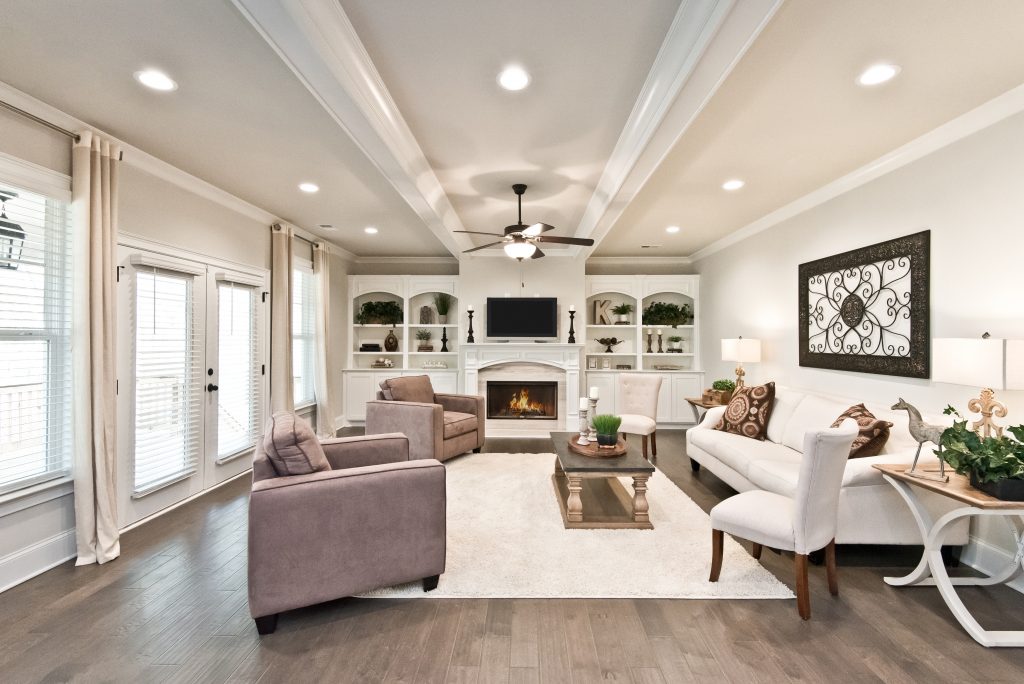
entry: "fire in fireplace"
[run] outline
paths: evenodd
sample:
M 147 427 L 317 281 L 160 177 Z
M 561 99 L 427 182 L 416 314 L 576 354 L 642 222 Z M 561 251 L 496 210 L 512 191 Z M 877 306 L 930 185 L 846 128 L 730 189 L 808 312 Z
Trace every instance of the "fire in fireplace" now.
M 487 419 L 536 419 L 553 420 L 557 419 L 557 411 L 558 397 L 557 382 L 535 382 L 487 381 Z

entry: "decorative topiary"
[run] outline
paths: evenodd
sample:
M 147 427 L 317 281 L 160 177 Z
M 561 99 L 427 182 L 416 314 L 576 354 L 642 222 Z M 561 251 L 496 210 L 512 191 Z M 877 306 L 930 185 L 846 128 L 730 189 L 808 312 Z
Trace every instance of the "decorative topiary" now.
M 403 312 L 401 307 L 397 302 L 391 301 L 370 301 L 362 304 L 359 312 L 356 316 L 356 324 L 375 324 L 396 325 L 401 323 L 403 319 Z

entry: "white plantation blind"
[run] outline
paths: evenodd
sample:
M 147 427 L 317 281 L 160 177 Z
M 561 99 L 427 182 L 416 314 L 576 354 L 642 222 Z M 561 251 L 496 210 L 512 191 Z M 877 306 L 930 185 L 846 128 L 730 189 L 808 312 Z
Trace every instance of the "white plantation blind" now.
M 0 197 L 6 198 L 4 216 L 0 217 L 0 493 L 11 491 L 69 474 L 71 459 L 70 397 L 71 393 L 71 361 L 70 357 L 72 268 L 69 214 L 66 201 L 50 198 L 8 185 L 0 179 Z
M 196 309 L 193 292 L 195 276 L 149 266 L 136 266 L 135 287 L 131 310 L 132 328 L 135 332 L 133 353 L 135 370 L 133 497 L 140 497 L 191 475 L 196 469 L 201 450 L 203 395 L 202 340 L 196 330 Z
M 295 407 L 300 407 L 313 403 L 315 399 L 314 381 L 315 373 L 316 288 L 311 262 L 297 262 L 293 269 L 292 308 L 293 394 Z
M 220 281 L 217 285 L 218 315 L 218 402 L 217 459 L 221 460 L 254 448 L 261 428 L 257 423 L 262 403 L 262 369 L 259 345 L 259 297 L 257 288 L 249 285 Z

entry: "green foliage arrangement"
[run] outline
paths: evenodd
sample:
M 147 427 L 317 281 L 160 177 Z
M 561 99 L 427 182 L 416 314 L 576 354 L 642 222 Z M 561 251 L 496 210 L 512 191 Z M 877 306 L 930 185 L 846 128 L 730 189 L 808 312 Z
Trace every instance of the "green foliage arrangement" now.
M 452 295 L 442 292 L 434 293 L 433 299 L 436 310 L 440 316 L 448 316 L 453 300 Z
M 391 301 L 370 301 L 362 304 L 359 312 L 356 316 L 356 324 L 380 324 L 395 325 L 401 323 L 403 318 L 403 312 L 401 307 L 397 302 Z
M 594 427 L 597 433 L 603 435 L 617 435 L 622 421 L 619 416 L 608 414 L 595 415 L 593 421 Z
M 634 311 L 634 305 L 627 303 L 622 303 L 612 308 L 611 311 L 616 315 L 628 315 Z
M 671 326 L 692 324 L 693 314 L 689 304 L 678 305 L 673 303 L 661 302 L 653 302 L 643 310 L 642 325 L 667 325 Z
M 683 338 L 680 336 L 669 336 L 668 340 L 673 343 L 677 343 L 681 342 Z
M 994 483 L 1009 479 L 1024 480 L 1024 425 L 1006 428 L 1016 439 L 1005 437 L 993 437 L 983 438 L 967 427 L 967 421 L 953 406 L 947 406 L 943 414 L 958 416 L 953 426 L 944 430 L 940 438 L 941 450 L 936 450 L 935 454 L 946 462 L 958 473 L 964 475 L 974 475 L 978 481 L 985 483 Z
M 428 342 L 432 337 L 431 331 L 424 329 L 418 329 L 415 335 L 416 339 L 423 342 Z
M 727 379 L 720 379 L 712 382 L 712 390 L 730 392 L 735 391 L 736 385 L 734 381 Z

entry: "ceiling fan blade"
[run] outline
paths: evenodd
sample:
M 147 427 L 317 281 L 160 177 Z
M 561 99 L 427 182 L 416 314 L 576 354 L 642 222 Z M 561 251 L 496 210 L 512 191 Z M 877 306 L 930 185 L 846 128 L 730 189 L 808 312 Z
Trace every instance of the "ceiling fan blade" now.
M 536 248 L 532 256 L 531 255 L 531 259 L 538 259 L 543 257 L 546 255 L 538 248 Z
M 462 251 L 466 253 L 474 252 L 480 250 L 497 245 L 504 244 L 505 240 L 490 243 L 470 249 Z
M 502 234 L 493 233 L 476 231 L 456 230 L 455 233 L 476 234 L 480 235 L 484 235 L 496 237 L 504 237 L 504 235 Z
M 539 242 L 585 246 L 591 246 L 595 243 L 593 239 L 550 236 L 539 236 L 533 239 Z
M 555 227 L 549 224 L 539 222 L 531 225 L 525 230 L 523 232 L 524 235 L 533 237 L 547 231 L 554 230 Z

